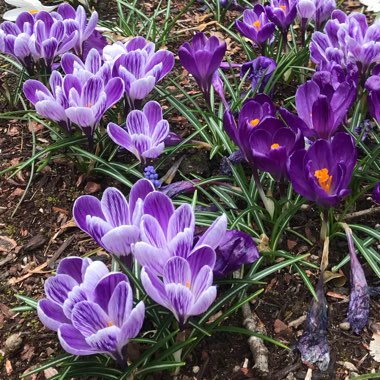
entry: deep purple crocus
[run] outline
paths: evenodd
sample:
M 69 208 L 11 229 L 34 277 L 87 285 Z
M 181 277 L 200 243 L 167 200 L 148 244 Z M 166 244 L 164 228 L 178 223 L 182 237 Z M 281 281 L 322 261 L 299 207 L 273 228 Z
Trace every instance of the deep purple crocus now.
M 273 22 L 279 29 L 282 33 L 286 35 L 290 25 L 292 24 L 297 14 L 296 2 L 292 0 L 270 0 L 270 5 L 266 6 L 265 9 L 269 20 Z
M 357 152 L 354 139 L 348 133 L 340 132 L 333 137 L 331 141 L 323 140 L 316 140 L 308 150 L 299 150 L 293 153 L 290 157 L 287 164 L 289 177 L 295 191 L 311 201 L 315 201 L 319 205 L 325 207 L 335 207 L 341 200 L 352 191 L 348 188 L 356 161 Z
M 159 304 L 172 311 L 182 329 L 190 316 L 199 315 L 205 312 L 215 300 L 217 291 L 215 286 L 212 286 L 213 278 L 212 267 L 213 263 L 209 255 L 203 255 L 202 252 L 197 252 L 188 258 L 178 257 L 173 257 L 166 262 L 163 269 L 162 280 L 149 268 L 143 267 L 141 274 L 141 280 L 145 290 L 152 299 Z M 213 259 L 215 263 L 215 252 Z
M 215 277 L 224 277 L 230 273 L 240 268 L 241 265 L 246 264 L 250 264 L 256 261 L 260 256 L 253 238 L 245 232 L 234 230 L 228 230 L 216 250 L 216 262 L 213 271 Z
M 242 78 L 245 77 L 246 79 L 251 81 L 251 85 L 252 89 L 258 92 L 263 92 L 268 82 L 271 77 L 277 66 L 275 61 L 273 59 L 263 56 L 258 57 L 246 63 L 241 66 L 240 74 Z
M 218 73 L 217 71 L 222 61 L 226 51 L 226 43 L 221 41 L 215 36 L 208 38 L 202 33 L 198 33 L 193 37 L 191 42 L 184 43 L 179 49 L 178 53 L 182 65 L 188 72 L 192 74 L 201 90 L 207 102 L 210 102 L 210 91 L 212 83 Z
M 257 45 L 261 47 L 267 41 L 271 42 L 275 29 L 275 24 L 269 21 L 267 15 L 265 8 L 260 4 L 256 4 L 252 10 L 245 10 L 243 14 L 243 21 L 238 20 L 234 23 L 240 34 L 249 39 L 252 43 Z
M 374 119 L 380 124 L 380 69 L 378 73 L 376 69 L 375 74 L 373 71 L 373 75 L 369 77 L 365 83 L 365 87 L 368 92 L 368 108 L 369 112 Z M 377 68 L 380 68 L 378 65 Z
M 78 227 L 88 234 L 101 246 L 110 253 L 126 258 L 131 252 L 131 245 L 140 239 L 140 233 L 139 226 L 141 218 L 143 214 L 143 204 L 144 200 L 148 194 L 155 190 L 151 182 L 145 179 L 141 179 L 135 183 L 130 192 L 129 197 L 129 203 L 125 198 L 123 194 L 116 188 L 107 188 L 104 193 L 100 202 L 95 196 L 86 195 L 79 197 L 75 202 L 73 208 L 73 216 Z
M 380 182 L 378 182 L 375 186 L 372 192 L 372 198 L 375 203 L 380 204 Z
M 105 264 L 99 261 L 93 262 L 89 259 L 82 259 L 78 257 L 71 257 L 62 260 L 57 269 L 57 275 L 49 278 L 45 284 L 46 298 L 39 301 L 37 309 L 40 320 L 47 327 L 57 332 L 61 344 L 64 350 L 74 355 L 88 355 L 100 353 L 106 353 L 123 364 L 123 349 L 127 344 L 130 338 L 134 338 L 139 332 L 143 324 L 145 309 L 142 301 L 133 309 L 133 295 L 128 279 L 125 274 L 118 272 L 110 273 Z
M 156 101 L 151 101 L 146 103 L 142 111 L 138 110 L 131 111 L 127 116 L 125 128 L 119 126 L 114 123 L 109 123 L 107 129 L 107 133 L 114 142 L 134 154 L 139 161 L 146 161 L 146 159 L 151 159 L 156 158 L 161 154 L 165 147 L 164 142 L 169 133 L 169 125 L 167 121 L 163 119 L 161 106 Z
M 285 109 L 280 110 L 281 115 L 288 125 L 298 127 L 308 139 L 313 139 L 319 138 L 324 139 L 330 139 L 337 131 L 342 124 L 356 98 L 357 92 L 355 83 L 348 79 L 341 82 L 337 81 L 331 73 L 326 71 L 315 72 L 313 79 L 298 87 L 296 94 L 296 106 L 299 118 L 293 115 Z
M 133 247 L 133 253 L 137 261 L 143 266 L 159 276 L 163 275 L 164 268 L 168 260 L 174 256 L 179 256 L 187 259 L 194 255 L 202 255 L 205 257 L 211 257 L 210 261 L 214 263 L 209 265 L 213 268 L 215 261 L 215 254 L 214 250 L 220 243 L 224 236 L 227 226 L 227 220 L 225 214 L 215 220 L 213 224 L 202 234 L 194 246 L 195 219 L 194 212 L 189 204 L 183 204 L 175 210 L 172 200 L 161 192 L 154 192 L 147 195 L 144 201 L 144 214 L 142 217 L 140 226 L 141 236 L 141 241 L 137 242 Z

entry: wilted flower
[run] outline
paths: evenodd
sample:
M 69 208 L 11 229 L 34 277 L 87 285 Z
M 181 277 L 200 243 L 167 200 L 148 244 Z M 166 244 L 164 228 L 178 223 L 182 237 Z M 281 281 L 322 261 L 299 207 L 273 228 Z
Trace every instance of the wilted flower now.
M 216 263 L 213 272 L 216 277 L 224 277 L 230 273 L 240 268 L 241 265 L 246 264 L 250 264 L 256 261 L 259 257 L 259 253 L 256 247 L 256 245 L 252 237 L 245 232 L 234 230 L 228 230 L 216 250 Z
M 327 327 L 328 323 L 327 304 L 324 292 L 324 285 L 323 272 L 321 272 L 319 281 L 316 290 L 318 300 L 313 299 L 313 300 L 304 325 L 304 331 L 298 342 L 297 347 L 301 354 L 302 361 L 306 364 L 316 364 L 321 371 L 327 370 L 330 362 L 330 350 L 327 338 Z
M 295 191 L 311 201 L 314 201 L 321 206 L 328 207 L 335 207 L 343 197 L 347 196 L 351 191 L 348 187 L 356 161 L 357 152 L 354 139 L 348 133 L 340 132 L 333 137 L 331 141 L 323 140 L 316 140 L 308 150 L 299 150 L 294 152 L 290 157 L 287 164 L 289 176 Z
M 375 186 L 372 192 L 372 197 L 373 201 L 377 203 L 378 204 L 380 204 L 380 182 L 378 182 Z
M 251 81 L 251 86 L 253 90 L 257 90 L 259 92 L 263 92 L 268 82 L 271 77 L 277 66 L 275 61 L 273 59 L 263 56 L 257 58 L 242 65 L 240 73 L 242 78 L 246 76 L 246 79 Z
M 351 328 L 358 335 L 366 325 L 368 321 L 370 304 L 370 300 L 369 291 L 365 275 L 362 267 L 358 259 L 353 241 L 352 232 L 348 225 L 343 224 L 346 234 L 350 255 L 351 269 L 350 274 L 351 288 L 349 306 L 347 318 Z
M 167 121 L 163 119 L 161 106 L 156 101 L 149 101 L 144 107 L 142 111 L 138 110 L 131 111 L 127 116 L 125 128 L 119 126 L 114 123 L 109 123 L 107 129 L 107 133 L 114 142 L 126 149 L 135 155 L 139 161 L 143 161 L 158 157 L 163 151 L 165 146 L 164 142 L 169 132 L 169 125 Z
M 74 355 L 89 355 L 99 353 L 107 353 L 120 362 L 123 362 L 122 350 L 128 342 L 130 338 L 134 338 L 139 332 L 143 324 L 145 308 L 142 301 L 132 310 L 133 304 L 133 295 L 128 279 L 123 273 L 117 272 L 110 273 L 105 265 L 100 261 L 93 262 L 89 259 L 82 259 L 78 257 L 71 257 L 62 260 L 57 270 L 57 275 L 48 279 L 45 284 L 45 290 L 47 298 L 39 301 L 37 309 L 40 320 L 47 327 L 58 332 L 58 337 L 64 350 Z
M 145 290 L 152 299 L 159 304 L 172 311 L 182 329 L 190 316 L 202 314 L 207 310 L 216 298 L 216 287 L 212 286 L 213 278 L 212 267 L 215 261 L 215 252 L 213 258 L 198 251 L 186 259 L 182 257 L 172 257 L 164 265 L 162 276 L 162 280 L 148 267 L 144 267 L 141 272 L 141 280 Z
M 365 83 L 365 87 L 368 92 L 368 108 L 369 112 L 374 119 L 380 124 L 380 66 L 376 66 L 376 70 L 373 70 L 373 75 L 369 77 Z
M 58 6 L 45 6 L 38 0 L 3 0 L 8 4 L 17 7 L 17 8 L 8 11 L 3 14 L 2 19 L 10 21 L 15 21 L 19 15 L 25 12 L 32 14 L 35 14 L 41 11 L 50 12 L 54 10 Z
M 319 138 L 326 139 L 330 139 L 342 124 L 356 98 L 357 92 L 356 87 L 354 82 L 348 79 L 341 82 L 337 81 L 330 72 L 324 71 L 314 73 L 313 79 L 299 86 L 296 93 L 296 106 L 299 118 L 284 109 L 280 110 L 281 115 L 288 125 L 298 127 L 308 139 L 313 139 Z
M 192 74 L 201 90 L 207 102 L 210 102 L 210 91 L 213 80 L 222 61 L 226 50 L 226 43 L 220 41 L 217 37 L 212 36 L 208 39 L 202 32 L 195 35 L 190 43 L 186 42 L 179 49 L 178 53 L 182 65 L 188 72 Z
M 272 39 L 275 29 L 275 24 L 269 21 L 266 12 L 265 8 L 260 4 L 256 4 L 252 10 L 245 10 L 243 14 L 243 21 L 238 20 L 234 23 L 240 34 L 252 41 L 255 45 L 262 46 L 267 41 Z
M 270 21 L 271 21 L 280 29 L 283 34 L 286 34 L 290 26 L 293 22 L 297 14 L 296 2 L 292 0 L 270 0 L 270 5 L 265 7 L 266 13 Z
M 315 32 L 312 37 L 310 48 L 311 59 L 317 64 L 317 67 L 332 61 L 337 63 L 343 67 L 347 67 L 348 63 L 353 63 L 357 65 L 362 75 L 364 75 L 372 64 L 380 60 L 380 43 L 379 39 L 380 29 L 380 23 L 376 22 L 368 28 L 366 16 L 364 14 L 352 13 L 348 16 L 343 12 L 339 10 L 335 10 L 332 14 L 332 18 L 327 23 L 324 29 L 324 33 L 319 32 Z
M 187 258 L 196 254 L 200 254 L 206 257 L 215 257 L 214 249 L 219 245 L 224 236 L 227 226 L 227 220 L 225 214 L 218 218 L 214 222 L 204 233 L 194 246 L 195 217 L 193 210 L 189 204 L 183 204 L 175 210 L 171 199 L 165 195 L 159 192 L 153 192 L 146 197 L 144 203 L 144 214 L 141 220 L 140 228 L 141 234 L 141 241 L 137 242 L 133 247 L 133 253 L 137 261 L 143 266 L 147 268 L 158 276 L 162 276 L 165 265 L 171 257 L 176 256 Z M 213 267 L 216 259 L 210 267 Z
M 151 182 L 145 179 L 141 179 L 135 183 L 130 192 L 128 203 L 123 194 L 117 188 L 107 188 L 104 193 L 100 202 L 96 197 L 88 195 L 80 196 L 75 202 L 73 208 L 73 216 L 78 227 L 88 234 L 101 246 L 110 253 L 124 257 L 128 256 L 131 252 L 131 245 L 140 239 L 140 233 L 139 226 L 143 211 L 143 206 L 144 200 L 148 194 L 155 190 Z

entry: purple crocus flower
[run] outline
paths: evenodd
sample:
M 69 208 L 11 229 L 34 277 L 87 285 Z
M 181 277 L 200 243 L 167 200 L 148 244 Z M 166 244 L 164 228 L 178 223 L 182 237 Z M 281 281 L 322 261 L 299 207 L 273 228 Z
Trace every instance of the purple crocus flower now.
M 275 29 L 275 24 L 269 21 L 267 15 L 265 8 L 260 4 L 255 4 L 254 8 L 251 10 L 246 9 L 243 13 L 243 21 L 238 20 L 234 23 L 240 34 L 249 39 L 252 43 L 257 45 L 261 47 L 267 41 L 272 39 Z
M 370 299 L 369 290 L 363 269 L 358 259 L 352 235 L 352 232 L 348 225 L 343 224 L 346 234 L 350 255 L 351 268 L 350 275 L 351 286 L 350 299 L 347 319 L 350 324 L 351 329 L 358 335 L 366 325 L 368 321 L 370 305 Z
M 325 71 L 315 72 L 312 80 L 308 81 L 299 87 L 296 93 L 296 106 L 298 113 L 298 118 L 293 115 L 284 109 L 280 110 L 281 115 L 288 125 L 297 126 L 307 138 L 312 139 L 318 138 L 329 139 L 334 135 L 343 122 L 356 98 L 357 92 L 355 83 L 347 80 L 340 82 L 337 81 L 330 72 Z
M 187 259 L 180 257 L 173 257 L 167 261 L 163 269 L 162 280 L 149 268 L 144 267 L 141 272 L 141 280 L 145 290 L 152 299 L 159 304 L 172 311 L 182 329 L 190 316 L 199 315 L 205 312 L 210 306 L 216 298 L 216 287 L 212 286 L 213 278 L 211 255 L 204 255 L 199 251 Z M 215 263 L 215 252 L 213 259 Z
M 292 24 L 297 14 L 296 2 L 292 0 L 271 0 L 270 5 L 265 7 L 266 13 L 270 21 L 272 21 L 279 29 L 282 33 L 286 35 L 290 25 Z
M 323 23 L 330 17 L 332 13 L 336 8 L 336 4 L 335 0 L 315 0 L 315 13 L 313 18 L 315 21 L 315 25 L 317 30 L 321 29 Z
M 202 32 L 195 35 L 190 43 L 186 42 L 179 49 L 178 54 L 182 65 L 187 71 L 193 75 L 207 102 L 209 103 L 210 99 L 210 90 L 213 81 L 218 74 L 218 69 L 222 61 L 226 51 L 226 43 L 220 41 L 217 37 L 212 36 L 208 39 Z
M 251 86 L 253 90 L 257 90 L 259 92 L 263 92 L 267 83 L 271 77 L 277 66 L 275 61 L 273 59 L 263 56 L 258 57 L 246 63 L 241 66 L 240 74 L 242 78 L 246 76 L 246 79 L 251 81 Z
M 375 186 L 372 192 L 372 197 L 373 201 L 377 203 L 378 204 L 380 204 L 380 182 L 378 182 Z
M 131 245 L 140 239 L 140 233 L 139 226 L 143 211 L 143 206 L 144 200 L 148 194 L 155 190 L 151 182 L 145 179 L 141 179 L 135 183 L 131 189 L 129 196 L 129 203 L 125 198 L 123 194 L 116 188 L 107 188 L 104 193 L 100 202 L 95 196 L 86 195 L 79 197 L 75 202 L 73 208 L 73 216 L 78 227 L 88 234 L 101 246 L 110 253 L 126 258 L 131 252 Z
M 315 201 L 319 205 L 325 207 L 335 207 L 343 197 L 347 196 L 351 191 L 348 187 L 356 161 L 357 152 L 354 139 L 348 133 L 340 132 L 335 135 L 331 141 L 323 140 L 316 140 L 308 150 L 299 150 L 293 153 L 288 160 L 287 166 L 290 179 L 295 191 L 311 201 Z
M 174 256 L 179 256 L 186 259 L 194 255 L 202 255 L 205 257 L 211 257 L 209 261 L 214 263 L 209 265 L 213 267 L 215 263 L 215 254 L 214 250 L 220 243 L 224 236 L 227 226 L 227 220 L 225 214 L 218 218 L 214 222 L 204 233 L 194 245 L 195 217 L 194 212 L 189 204 L 183 204 L 175 210 L 171 199 L 162 193 L 158 192 L 154 192 L 147 195 L 144 202 L 144 214 L 142 217 L 140 227 L 142 241 L 137 242 L 133 247 L 133 253 L 137 261 L 152 272 L 159 276 L 163 275 L 165 265 L 170 258 Z
M 374 73 L 369 77 L 365 83 L 365 87 L 368 92 L 368 109 L 371 116 L 380 124 L 380 73 Z
M 110 137 L 116 144 L 121 146 L 135 155 L 139 161 L 144 161 L 147 159 L 152 159 L 158 157 L 163 151 L 165 146 L 164 142 L 169 133 L 169 125 L 167 121 L 163 119 L 161 106 L 156 101 L 149 101 L 144 107 L 142 111 L 138 110 L 131 111 L 127 116 L 125 128 L 119 126 L 114 123 L 108 123 L 107 132 Z
M 379 38 L 380 30 L 380 23 L 375 23 L 368 27 L 366 16 L 364 14 L 352 13 L 348 16 L 343 12 L 339 10 L 335 10 L 332 14 L 332 18 L 327 23 L 324 29 L 324 33 L 319 32 L 315 32 L 312 37 L 310 48 L 311 59 L 319 66 L 329 62 L 333 61 L 339 64 L 343 67 L 347 67 L 348 63 L 353 63 L 357 65 L 360 71 L 361 75 L 365 75 L 369 67 L 380 59 L 380 42 Z
M 300 20 L 301 25 L 302 41 L 304 41 L 304 37 L 307 27 L 309 20 L 311 20 L 315 13 L 316 9 L 316 5 L 314 0 L 299 0 L 296 4 L 298 17 Z
M 300 130 L 296 128 L 288 128 L 279 120 L 272 117 L 268 117 L 259 126 L 255 127 L 249 137 L 249 141 L 251 152 L 252 162 L 256 168 L 270 173 L 279 181 L 287 176 L 287 171 L 286 162 L 288 157 L 295 151 L 304 148 L 304 138 Z
M 78 257 L 71 257 L 62 260 L 57 269 L 57 275 L 48 279 L 45 284 L 46 298 L 39 301 L 37 309 L 40 320 L 47 327 L 57 332 L 61 344 L 64 350 L 74 355 L 89 355 L 99 353 L 107 353 L 120 362 L 123 362 L 122 350 L 128 342 L 130 338 L 134 338 L 139 332 L 143 324 L 145 308 L 142 301 L 132 310 L 133 304 L 133 295 L 128 279 L 123 273 L 117 272 L 110 273 L 104 263 L 98 261 L 93 262 L 89 259 L 82 259 Z
M 245 232 L 234 230 L 228 230 L 216 250 L 216 262 L 213 271 L 215 277 L 224 277 L 230 273 L 240 268 L 241 265 L 246 264 L 250 264 L 256 261 L 260 256 L 253 238 Z

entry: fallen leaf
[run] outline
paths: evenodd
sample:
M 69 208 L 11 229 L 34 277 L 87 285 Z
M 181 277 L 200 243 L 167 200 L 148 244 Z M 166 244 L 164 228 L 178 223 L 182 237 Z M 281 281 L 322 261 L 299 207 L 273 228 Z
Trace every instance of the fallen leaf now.
M 17 245 L 16 241 L 6 236 L 0 236 L 0 252 L 9 252 L 17 246 Z
M 274 323 L 274 330 L 276 334 L 278 334 L 288 329 L 288 326 L 282 321 L 278 319 L 276 319 Z
M 30 361 L 33 356 L 34 356 L 35 352 L 35 347 L 27 344 L 24 348 L 21 354 L 21 359 L 26 361 Z
M 47 380 L 54 376 L 58 374 L 58 371 L 56 369 L 52 368 L 47 368 L 49 369 L 44 370 L 44 375 Z
M 5 363 L 5 369 L 8 376 L 10 376 L 12 374 L 13 370 L 12 365 L 10 361 L 10 360 L 7 359 Z
M 370 354 L 372 357 L 376 362 L 380 362 L 380 336 L 379 332 L 374 332 L 372 338 L 372 339 L 369 345 Z
M 85 193 L 88 194 L 92 194 L 97 192 L 101 190 L 101 185 L 97 183 L 93 182 L 88 182 L 85 187 L 84 190 Z

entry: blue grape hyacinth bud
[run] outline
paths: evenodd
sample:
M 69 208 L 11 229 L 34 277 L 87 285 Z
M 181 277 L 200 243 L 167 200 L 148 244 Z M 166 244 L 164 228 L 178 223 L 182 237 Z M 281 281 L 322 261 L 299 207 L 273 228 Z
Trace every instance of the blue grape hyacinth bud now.
M 158 188 L 161 187 L 161 183 L 158 179 L 158 175 L 156 172 L 154 167 L 152 166 L 147 166 L 144 170 L 144 177 L 150 181 L 154 186 Z

